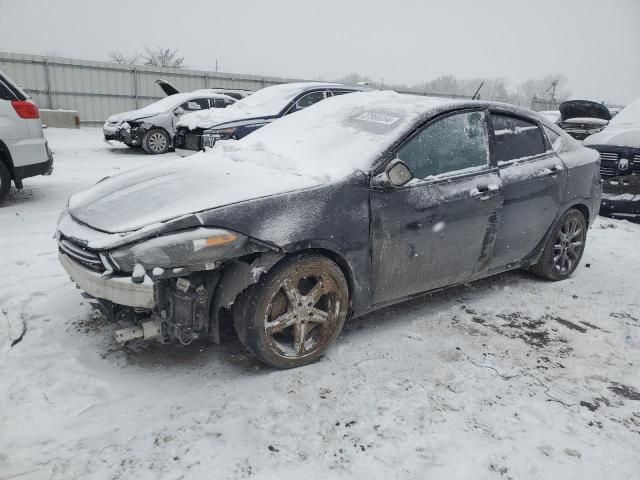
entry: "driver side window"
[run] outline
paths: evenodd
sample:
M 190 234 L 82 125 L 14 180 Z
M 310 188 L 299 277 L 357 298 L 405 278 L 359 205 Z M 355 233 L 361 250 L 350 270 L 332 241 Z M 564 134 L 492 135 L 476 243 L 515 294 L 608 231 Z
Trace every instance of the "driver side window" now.
M 471 168 L 481 168 L 489 165 L 489 142 L 487 120 L 485 112 L 474 111 L 450 115 L 425 127 L 406 142 L 398 152 L 398 158 L 408 165 L 415 177 L 423 179 L 433 176 L 452 173 Z
M 295 112 L 303 109 L 313 105 L 317 103 L 325 98 L 325 93 L 322 91 L 315 91 L 307 94 L 298 99 L 294 104 L 289 110 L 287 114 Z
M 209 108 L 208 99 L 206 98 L 196 98 L 183 103 L 181 106 L 186 112 L 197 111 Z

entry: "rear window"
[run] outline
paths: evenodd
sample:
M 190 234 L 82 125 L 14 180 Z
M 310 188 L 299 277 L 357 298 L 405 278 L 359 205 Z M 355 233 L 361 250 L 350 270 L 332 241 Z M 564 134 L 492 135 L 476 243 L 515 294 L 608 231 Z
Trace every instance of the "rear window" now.
M 5 76 L 0 72 L 0 99 L 9 101 L 14 100 L 26 100 L 27 97 Z
M 544 140 L 540 129 L 536 123 L 519 118 L 497 114 L 491 114 L 496 143 L 495 148 L 495 155 L 498 163 L 503 163 L 522 158 L 530 157 L 545 153 L 546 148 Z

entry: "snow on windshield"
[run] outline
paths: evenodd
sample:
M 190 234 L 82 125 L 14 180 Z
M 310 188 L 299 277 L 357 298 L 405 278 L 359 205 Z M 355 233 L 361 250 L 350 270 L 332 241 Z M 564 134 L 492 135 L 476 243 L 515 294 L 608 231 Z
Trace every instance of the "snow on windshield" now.
M 176 107 L 194 96 L 190 93 L 179 93 L 164 98 L 156 102 L 150 104 L 138 110 L 138 112 L 142 113 L 155 114 L 162 113 L 174 107 Z
M 454 103 L 454 100 L 412 96 L 386 91 L 355 93 L 328 99 L 302 111 L 294 113 L 264 127 L 239 141 L 220 142 L 209 154 L 226 156 L 236 161 L 253 163 L 322 180 L 333 180 L 346 176 L 356 170 L 368 171 L 384 150 L 392 146 L 399 137 L 413 126 L 420 115 L 443 105 Z
M 609 125 L 616 126 L 616 125 L 635 124 L 640 124 L 640 98 L 632 102 L 628 105 L 609 122 Z
M 302 83 L 293 83 L 276 85 L 264 88 L 224 109 L 211 110 L 191 113 L 182 117 L 178 125 L 186 126 L 190 129 L 201 128 L 208 128 L 218 124 L 249 118 L 268 117 L 278 115 L 303 89 L 316 86 L 328 86 L 329 84 L 317 82 L 306 82 Z

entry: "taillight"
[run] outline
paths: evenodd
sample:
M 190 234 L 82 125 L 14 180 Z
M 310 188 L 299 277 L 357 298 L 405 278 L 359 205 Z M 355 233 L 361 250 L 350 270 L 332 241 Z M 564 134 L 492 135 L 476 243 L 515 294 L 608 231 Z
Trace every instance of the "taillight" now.
M 36 104 L 28 100 L 24 101 L 14 100 L 11 103 L 14 109 L 20 118 L 27 119 L 35 119 L 40 118 L 39 112 L 38 108 Z

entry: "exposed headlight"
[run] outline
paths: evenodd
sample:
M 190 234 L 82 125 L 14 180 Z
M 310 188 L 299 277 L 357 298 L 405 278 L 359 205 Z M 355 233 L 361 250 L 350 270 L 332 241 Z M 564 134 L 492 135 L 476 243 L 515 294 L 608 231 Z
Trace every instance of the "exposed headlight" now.
M 214 228 L 198 228 L 193 230 L 161 236 L 110 252 L 110 257 L 121 271 L 132 272 L 136 264 L 140 264 L 147 270 L 155 268 L 170 268 L 200 266 L 204 269 L 211 269 L 216 261 L 231 258 L 243 247 L 247 240 L 246 236 L 232 231 Z
M 203 132 L 202 137 L 202 147 L 213 147 L 217 140 L 222 140 L 231 139 L 235 133 L 237 128 L 228 128 L 216 130 L 207 130 Z

